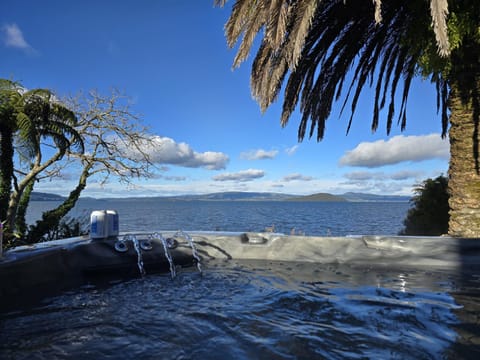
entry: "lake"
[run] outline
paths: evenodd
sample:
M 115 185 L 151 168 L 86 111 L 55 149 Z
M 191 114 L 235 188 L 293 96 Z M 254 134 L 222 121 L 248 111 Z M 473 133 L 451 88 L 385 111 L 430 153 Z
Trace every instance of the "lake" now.
M 147 198 L 141 199 L 125 199 L 95 200 L 80 200 L 75 208 L 68 215 L 72 217 L 84 219 L 87 224 L 92 210 L 109 209 L 118 210 L 120 221 L 120 231 L 165 230 L 232 231 L 234 232 L 255 231 L 264 231 L 266 227 L 274 226 L 276 232 L 290 234 L 292 230 L 309 235 L 325 236 L 330 235 L 334 236 L 382 234 L 395 235 L 403 228 L 403 221 L 411 204 L 404 202 L 301 202 L 279 201 L 162 201 Z M 31 202 L 27 216 L 27 222 L 32 223 L 41 216 L 41 212 L 57 206 L 58 202 L 39 201 Z

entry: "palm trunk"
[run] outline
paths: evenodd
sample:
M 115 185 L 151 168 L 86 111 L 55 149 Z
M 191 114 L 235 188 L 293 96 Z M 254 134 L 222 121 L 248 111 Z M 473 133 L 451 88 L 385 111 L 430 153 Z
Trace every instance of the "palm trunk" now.
M 450 140 L 450 151 L 451 155 L 449 167 L 449 189 L 450 197 L 449 202 L 450 210 L 449 235 L 457 237 L 480 238 L 480 192 L 479 123 L 480 117 L 479 110 L 480 76 L 474 76 L 477 72 L 469 72 L 470 79 L 474 84 L 470 99 L 466 102 L 462 92 L 462 82 L 455 82 L 451 87 L 449 106 L 451 111 L 449 136 Z

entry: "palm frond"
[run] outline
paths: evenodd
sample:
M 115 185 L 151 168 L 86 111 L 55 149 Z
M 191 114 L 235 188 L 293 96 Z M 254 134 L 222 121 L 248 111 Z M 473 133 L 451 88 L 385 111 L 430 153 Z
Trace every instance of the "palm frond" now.
M 430 0 L 430 8 L 431 12 L 432 24 L 435 35 L 436 40 L 439 54 L 444 57 L 448 56 L 450 53 L 450 48 L 448 36 L 447 25 L 447 17 L 449 12 L 448 7 L 448 0 Z
M 234 3 L 232 14 L 226 26 L 227 41 L 231 47 L 243 36 L 234 65 L 236 66 L 245 59 L 252 46 L 255 35 L 263 28 L 265 32 L 252 66 L 251 84 L 252 94 L 264 112 L 276 99 L 286 79 L 280 125 L 285 126 L 298 105 L 301 115 L 298 133 L 299 140 L 303 140 L 310 122 L 309 137 L 316 133 L 317 140 L 323 139 L 326 122 L 331 113 L 333 103 L 343 98 L 341 112 L 349 105 L 350 115 L 347 126 L 348 133 L 364 87 L 374 88 L 372 131 L 376 131 L 379 125 L 381 112 L 386 111 L 386 130 L 389 134 L 395 118 L 402 130 L 406 125 L 408 96 L 412 80 L 418 73 L 419 59 L 428 51 L 428 56 L 437 55 L 430 49 L 437 44 L 442 55 L 449 48 L 446 30 L 447 0 L 436 0 L 413 2 L 401 0 L 249 0 L 238 0 Z M 446 108 L 447 90 L 442 74 L 438 74 L 436 81 L 444 130 L 448 121 Z M 435 35 L 428 27 L 430 23 L 434 27 Z M 399 106 L 395 103 L 398 97 Z
M 240 46 L 234 60 L 233 68 L 238 67 L 248 56 L 254 40 L 257 34 L 263 26 L 265 18 L 265 12 L 269 11 L 265 7 L 262 2 L 258 2 L 255 11 L 253 15 L 248 17 L 248 21 L 245 23 L 244 30 L 244 34 Z
M 372 0 L 375 6 L 374 18 L 376 23 L 378 24 L 382 22 L 382 17 L 381 10 L 382 0 Z
M 251 23 L 250 18 L 256 14 L 256 10 L 258 5 L 256 1 L 246 0 L 237 0 L 233 6 L 231 15 L 229 19 L 225 25 L 225 32 L 227 40 L 228 46 L 232 48 L 236 43 L 240 37 L 242 33 L 246 31 L 249 23 Z
M 305 43 L 306 38 L 314 17 L 319 1 L 315 0 L 299 0 L 295 2 L 291 17 L 293 22 L 293 26 L 288 36 L 288 39 L 285 45 L 286 49 L 285 53 L 289 55 L 287 60 L 289 68 L 293 70 L 296 68 Z
M 286 34 L 287 24 L 287 20 L 290 7 L 284 0 L 272 0 L 268 9 L 268 20 L 266 24 L 265 35 L 265 41 L 269 43 L 272 48 L 275 49 L 279 48 L 284 40 Z

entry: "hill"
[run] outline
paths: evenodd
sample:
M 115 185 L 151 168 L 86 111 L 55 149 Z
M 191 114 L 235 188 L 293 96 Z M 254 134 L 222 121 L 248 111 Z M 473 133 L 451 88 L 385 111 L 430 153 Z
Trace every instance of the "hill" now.
M 259 192 L 219 192 L 217 193 L 213 193 L 193 195 L 160 196 L 152 197 L 136 197 L 114 198 L 105 198 L 102 200 L 128 201 L 132 200 L 153 201 L 283 201 L 294 196 L 292 195 L 279 193 Z
M 161 199 L 190 201 L 194 200 L 199 201 L 203 200 L 204 201 L 279 201 L 286 200 L 294 196 L 294 195 L 278 193 L 262 192 L 220 192 L 216 193 L 212 193 L 199 195 L 186 195 L 165 197 L 161 197 Z
M 341 196 L 331 194 L 327 193 L 315 193 L 317 194 L 313 194 L 305 196 L 297 196 L 286 199 L 289 201 L 296 201 L 313 202 L 317 201 L 318 202 L 346 202 L 347 200 Z
M 129 201 L 133 200 L 152 201 L 278 201 L 333 202 L 409 202 L 410 196 L 382 195 L 378 195 L 363 193 L 348 192 L 340 195 L 336 195 L 328 193 L 318 193 L 307 195 L 299 195 L 265 192 L 220 192 L 196 195 L 161 196 L 153 197 L 135 197 L 113 198 L 105 198 L 101 200 Z M 32 192 L 31 201 L 63 201 L 65 197 L 55 194 L 39 192 Z M 94 198 L 82 197 L 83 200 L 88 199 L 94 200 Z
M 340 195 L 348 201 L 355 202 L 409 202 L 411 198 L 410 196 L 386 195 L 378 195 L 362 193 L 348 192 Z
M 30 200 L 33 201 L 62 201 L 66 198 L 65 197 L 55 194 L 39 192 L 32 192 L 31 195 Z

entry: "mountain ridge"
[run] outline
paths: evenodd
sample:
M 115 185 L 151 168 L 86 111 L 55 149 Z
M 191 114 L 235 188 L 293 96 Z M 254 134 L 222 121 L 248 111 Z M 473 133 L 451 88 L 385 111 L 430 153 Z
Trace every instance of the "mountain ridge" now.
M 99 198 L 95 200 L 136 200 L 152 201 L 156 200 L 171 201 L 289 201 L 322 202 L 410 202 L 410 196 L 394 195 L 381 195 L 365 193 L 348 192 L 343 194 L 317 193 L 306 195 L 300 195 L 269 192 L 246 192 L 232 191 L 230 192 L 221 192 L 191 195 L 162 196 L 148 197 L 141 197 L 107 198 Z M 31 196 L 31 201 L 61 201 L 66 198 L 60 195 L 41 192 L 33 192 Z M 89 199 L 94 200 L 96 198 L 86 197 L 81 197 L 81 199 Z

